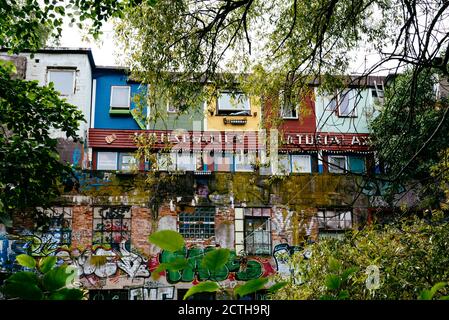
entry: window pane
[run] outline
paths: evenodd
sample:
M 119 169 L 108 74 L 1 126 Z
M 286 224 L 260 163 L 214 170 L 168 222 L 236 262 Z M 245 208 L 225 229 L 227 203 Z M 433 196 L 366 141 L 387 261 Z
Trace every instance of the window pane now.
M 240 153 L 235 155 L 235 171 L 253 172 L 253 169 L 252 165 L 255 161 L 255 155 L 254 153 L 250 153 L 242 154 Z
M 59 92 L 63 95 L 69 95 L 74 93 L 74 71 L 60 71 L 52 70 L 50 71 L 49 72 L 49 82 L 53 82 L 55 90 Z
M 115 152 L 98 152 L 97 163 L 97 170 L 117 170 L 117 153 Z
M 133 170 L 137 169 L 137 160 L 133 155 L 129 154 L 120 154 L 120 170 L 128 171 L 129 170 Z
M 177 170 L 188 171 L 195 171 L 196 169 L 196 159 L 195 155 L 188 153 L 184 153 L 184 152 L 180 154 L 178 152 L 177 157 Z
M 243 94 L 239 93 L 235 94 L 227 93 L 223 93 L 219 95 L 218 100 L 218 110 L 238 111 L 245 110 L 250 110 L 249 102 L 247 96 Z
M 287 174 L 291 172 L 290 167 L 290 157 L 287 155 L 283 155 L 279 154 L 278 157 L 278 169 L 279 171 L 285 173 L 283 174 Z
M 166 170 L 174 171 L 176 166 L 176 153 L 162 153 L 157 155 L 157 159 L 158 167 L 160 171 L 168 171 Z
M 292 172 L 309 173 L 311 172 L 311 157 L 308 155 L 293 155 L 291 156 L 292 166 Z
M 365 172 L 365 159 L 362 157 L 349 157 L 349 170 L 352 172 L 357 173 L 361 173 Z
M 342 116 L 351 116 L 355 114 L 355 98 L 354 91 L 352 90 L 345 90 L 340 94 L 339 109 L 339 115 Z
M 111 90 L 111 107 L 116 108 L 129 108 L 129 98 L 130 88 L 129 86 L 125 86 L 123 87 L 112 87 Z
M 214 160 L 215 170 L 218 171 L 223 171 L 227 172 L 231 171 L 231 167 L 233 163 L 233 155 L 231 154 L 225 153 L 224 157 L 221 152 L 218 152 L 214 154 Z
M 329 161 L 329 172 L 334 173 L 344 173 L 344 172 L 346 168 L 346 157 L 338 156 L 330 156 L 328 157 Z

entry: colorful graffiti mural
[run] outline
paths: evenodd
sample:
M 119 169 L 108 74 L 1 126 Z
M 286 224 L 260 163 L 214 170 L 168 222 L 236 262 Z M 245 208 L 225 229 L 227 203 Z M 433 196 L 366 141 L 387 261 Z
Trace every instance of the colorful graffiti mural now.
M 183 250 L 174 253 L 166 251 L 161 252 L 159 259 L 160 263 L 168 263 L 180 258 L 185 258 L 189 260 L 189 267 L 178 271 L 166 271 L 166 278 L 169 283 L 201 281 L 223 281 L 227 279 L 241 281 L 245 281 L 267 276 L 276 272 L 272 265 L 270 258 L 258 257 L 237 257 L 235 251 L 232 251 L 228 261 L 225 266 L 218 270 L 213 272 L 201 265 L 201 261 L 205 253 L 215 249 L 213 247 L 201 248 L 193 247 L 188 249 L 184 248 Z

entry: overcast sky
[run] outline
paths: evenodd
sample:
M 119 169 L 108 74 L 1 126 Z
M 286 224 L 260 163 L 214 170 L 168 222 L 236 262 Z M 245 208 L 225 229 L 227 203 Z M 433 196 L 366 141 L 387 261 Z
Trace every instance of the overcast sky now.
M 68 24 L 64 25 L 60 46 L 67 47 L 75 47 L 92 48 L 94 58 L 96 66 L 109 66 L 120 65 L 117 59 L 113 39 L 113 27 L 112 23 L 106 23 L 102 29 L 104 33 L 99 41 L 90 40 L 90 41 L 83 40 L 83 32 L 78 29 L 78 27 L 69 27 Z M 379 57 L 378 55 L 361 48 L 359 51 L 355 51 L 350 55 L 356 58 L 352 65 L 349 73 L 361 73 L 368 67 L 378 61 Z M 383 74 L 384 72 L 379 73 Z

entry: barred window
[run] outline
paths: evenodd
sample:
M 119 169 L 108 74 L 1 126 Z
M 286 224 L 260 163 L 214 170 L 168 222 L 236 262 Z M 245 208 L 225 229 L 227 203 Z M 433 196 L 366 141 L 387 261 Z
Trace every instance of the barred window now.
M 192 213 L 188 212 L 182 212 L 178 215 L 179 221 L 179 231 L 185 239 L 190 240 L 203 240 L 211 238 L 215 236 L 215 207 L 195 207 Z
M 71 244 L 72 224 L 72 207 L 56 207 L 44 211 L 49 220 L 47 226 L 44 231 L 40 237 L 43 242 L 47 243 L 47 249 L 60 247 L 65 245 L 69 246 Z
M 270 210 L 269 208 L 244 208 L 245 240 L 245 250 L 247 254 L 262 255 L 270 255 L 272 251 L 271 236 Z
M 348 229 L 352 227 L 352 213 L 350 210 L 342 208 L 344 209 L 322 209 L 317 212 L 317 216 L 319 225 L 319 229 L 325 231 L 336 231 Z
M 131 218 L 131 211 L 130 207 L 123 207 L 94 207 L 93 232 L 94 233 L 93 240 L 93 244 L 108 245 L 113 249 L 119 250 L 120 244 L 124 244 L 126 249 L 130 250 Z

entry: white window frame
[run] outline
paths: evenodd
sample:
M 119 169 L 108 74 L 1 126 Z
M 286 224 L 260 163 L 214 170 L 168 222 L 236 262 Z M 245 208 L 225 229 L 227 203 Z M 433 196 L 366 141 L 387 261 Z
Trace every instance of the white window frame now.
M 176 170 L 183 171 L 197 171 L 197 167 L 198 159 L 199 154 L 192 153 L 188 152 L 183 152 L 181 153 L 177 153 L 176 160 Z M 180 160 L 185 158 L 189 158 L 189 163 L 185 164 L 185 168 L 180 168 Z
M 61 93 L 58 91 L 59 92 L 61 96 L 69 96 L 74 94 L 75 93 L 76 75 L 76 69 L 70 68 L 65 69 L 63 68 L 47 67 L 47 85 L 51 83 L 51 78 L 50 74 L 53 72 L 68 72 L 72 73 L 72 85 L 71 89 L 70 94 Z
M 285 104 L 284 97 L 284 91 L 281 91 L 280 93 L 279 100 L 281 108 L 280 109 L 281 115 L 280 115 L 282 119 L 291 119 L 296 120 L 294 119 L 299 119 L 299 102 L 297 103 L 295 103 L 295 108 L 296 116 L 285 116 L 284 113 Z
M 158 153 L 157 156 L 157 163 L 158 171 L 176 171 L 177 158 L 177 154 L 174 152 L 169 152 L 167 153 Z
M 234 156 L 234 171 L 237 172 L 252 172 L 254 171 L 253 162 L 254 164 L 256 159 L 256 155 L 253 151 L 248 153 L 244 153 L 244 154 L 240 153 L 236 153 Z M 238 166 L 244 166 L 244 168 L 238 168 Z
M 97 165 L 96 163 L 97 170 L 118 170 L 118 158 L 119 154 L 118 152 L 100 151 L 98 152 L 97 153 Z M 101 166 L 100 159 L 100 155 L 103 154 L 115 154 L 115 168 L 104 168 Z
M 116 86 L 111 86 L 110 95 L 110 109 L 113 110 L 128 110 L 130 109 L 131 91 L 131 86 L 121 85 L 114 85 Z M 112 106 L 113 94 L 113 92 L 115 88 L 126 88 L 128 89 L 128 93 L 127 106 Z
M 236 91 L 235 92 L 231 91 L 220 91 L 220 92 L 216 100 L 217 109 L 216 114 L 219 115 L 221 111 L 222 112 L 228 112 L 232 113 L 233 110 L 235 114 L 240 112 L 247 111 L 247 113 L 241 115 L 250 115 L 251 113 L 251 104 L 250 97 L 246 94 L 244 92 Z M 235 96 L 241 95 L 245 97 L 247 102 L 246 104 L 245 104 L 247 108 L 243 109 L 226 109 L 220 108 L 220 96 L 225 95 L 225 94 L 229 95 L 231 98 L 233 94 Z
M 172 114 L 177 114 L 179 111 L 177 107 L 176 107 L 172 104 L 173 103 L 167 102 L 167 113 Z M 174 110 L 171 110 L 170 107 L 173 107 Z
M 292 172 L 291 167 L 291 159 L 290 155 L 286 154 L 278 154 L 278 172 L 280 172 L 283 174 L 288 175 Z M 287 160 L 287 166 L 284 166 L 282 162 L 284 161 Z
M 312 172 L 311 157 L 310 155 L 291 155 L 291 172 L 294 173 L 310 173 Z M 307 158 L 307 160 L 306 160 L 308 164 L 306 168 L 302 169 L 303 167 L 296 168 L 294 164 L 294 160 L 295 156 L 297 158 L 303 158 L 303 159 Z
M 130 171 L 138 169 L 138 161 L 134 155 L 133 154 L 133 153 L 122 152 L 118 152 L 118 170 L 123 171 Z M 123 163 L 122 160 L 124 156 L 129 156 L 133 158 L 134 159 L 134 163 L 129 163 L 128 165 L 132 167 L 128 169 L 123 169 L 122 167 Z
M 328 172 L 330 173 L 334 173 L 341 174 L 347 172 L 348 168 L 348 160 L 346 156 L 336 155 L 328 155 Z M 343 169 L 339 168 L 331 169 L 334 167 L 331 163 L 331 158 L 344 158 L 344 167 Z M 338 171 L 333 171 L 333 170 L 337 170 Z M 342 170 L 344 171 L 339 171 Z
M 357 117 L 357 102 L 358 104 L 357 98 L 358 94 L 356 89 L 352 88 L 348 88 L 343 90 L 343 91 L 338 93 L 337 98 L 337 113 L 339 117 L 346 118 L 353 118 Z M 340 104 L 343 99 L 342 96 L 346 96 L 344 97 L 348 99 L 348 110 L 350 110 L 351 111 L 347 114 L 341 114 L 341 111 Z

